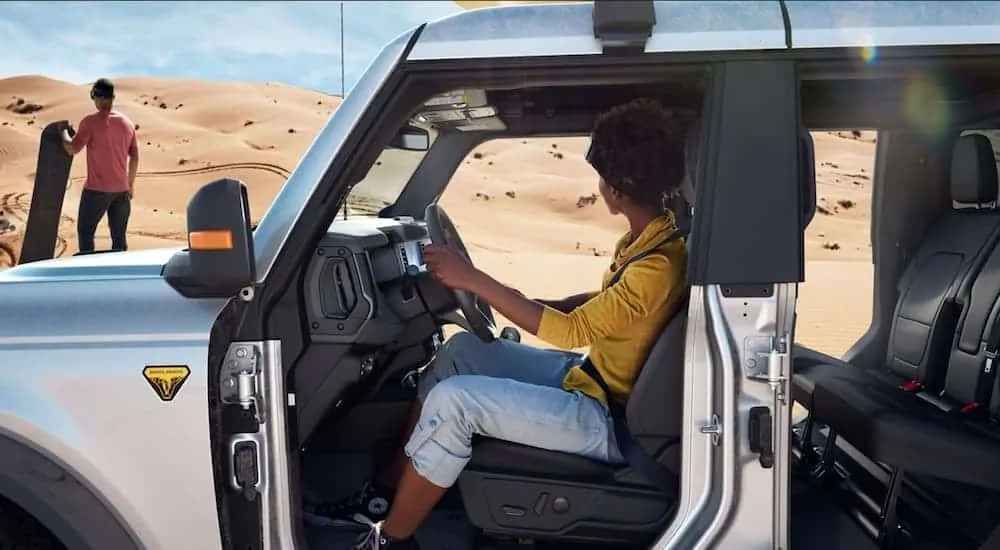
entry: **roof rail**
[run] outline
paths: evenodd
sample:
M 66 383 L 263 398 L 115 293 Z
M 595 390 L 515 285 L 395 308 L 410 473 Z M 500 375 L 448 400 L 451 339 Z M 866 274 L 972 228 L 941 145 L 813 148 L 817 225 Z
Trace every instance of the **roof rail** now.
M 594 36 L 602 42 L 603 53 L 613 55 L 637 55 L 643 53 L 648 39 L 656 22 L 654 0 L 594 0 L 593 15 Z

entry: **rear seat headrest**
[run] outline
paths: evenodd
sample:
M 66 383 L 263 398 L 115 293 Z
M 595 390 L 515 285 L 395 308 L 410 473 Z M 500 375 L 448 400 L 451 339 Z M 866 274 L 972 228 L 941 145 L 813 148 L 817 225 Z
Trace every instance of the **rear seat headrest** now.
M 951 164 L 951 192 L 953 200 L 960 203 L 982 204 L 996 202 L 998 195 L 998 178 L 996 160 L 991 142 L 986 136 L 979 134 L 970 134 L 959 137 L 954 146 Z

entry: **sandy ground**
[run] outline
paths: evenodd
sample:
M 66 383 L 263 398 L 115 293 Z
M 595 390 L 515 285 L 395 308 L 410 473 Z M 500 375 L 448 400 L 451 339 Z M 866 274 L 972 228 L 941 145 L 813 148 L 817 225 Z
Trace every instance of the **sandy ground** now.
M 184 209 L 192 193 L 201 185 L 219 176 L 237 177 L 249 185 L 253 218 L 258 219 L 338 104 L 339 98 L 277 84 L 128 78 L 117 80 L 117 107 L 138 126 L 141 161 L 129 231 L 131 249 L 176 246 L 184 241 Z M 558 297 L 594 288 L 607 265 L 610 248 L 624 229 L 623 220 L 609 215 L 596 195 L 596 181 L 583 160 L 584 141 L 577 139 L 515 140 L 486 143 L 465 161 L 441 201 L 458 226 L 478 265 L 531 296 Z M 800 287 L 798 342 L 839 356 L 861 334 L 870 319 L 872 274 L 868 233 L 874 140 L 873 134 L 815 133 L 820 210 L 807 231 L 807 282 Z M 13 228 L 0 221 L 0 244 L 17 253 L 30 199 L 41 128 L 50 122 L 68 118 L 75 126 L 93 108 L 85 87 L 40 77 L 0 78 L 0 214 Z M 57 252 L 61 256 L 75 253 L 76 209 L 85 171 L 84 154 L 75 158 L 64 207 Z M 104 223 L 98 228 L 98 249 L 110 246 Z M 11 261 L 0 249 L 0 269 Z

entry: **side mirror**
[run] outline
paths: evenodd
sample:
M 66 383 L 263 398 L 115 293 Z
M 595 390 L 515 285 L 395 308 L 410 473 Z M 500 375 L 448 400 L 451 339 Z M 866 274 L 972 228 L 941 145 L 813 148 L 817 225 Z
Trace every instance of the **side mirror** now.
M 239 180 L 225 178 L 214 181 L 205 185 L 196 192 L 188 204 L 187 213 L 188 247 L 174 255 L 164 267 L 163 275 L 167 282 L 183 296 L 195 298 L 226 298 L 234 296 L 243 288 L 253 283 L 256 278 L 248 198 L 245 185 Z
M 409 151 L 427 151 L 430 146 L 430 133 L 425 129 L 417 126 L 409 125 L 405 125 L 396 135 L 389 144 L 389 147 Z

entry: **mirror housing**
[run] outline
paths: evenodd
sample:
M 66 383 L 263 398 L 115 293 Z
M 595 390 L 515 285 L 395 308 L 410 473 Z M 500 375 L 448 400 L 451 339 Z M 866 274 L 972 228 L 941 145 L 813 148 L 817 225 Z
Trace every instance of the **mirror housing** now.
M 245 185 L 239 180 L 224 178 L 209 183 L 200 188 L 191 199 L 187 208 L 188 247 L 176 253 L 164 266 L 163 275 L 166 281 L 183 296 L 194 298 L 227 298 L 235 296 L 241 289 L 254 283 L 256 279 L 248 196 Z
M 407 124 L 394 137 L 388 146 L 392 148 L 409 151 L 427 151 L 430 146 L 430 135 L 429 131 L 418 126 Z

